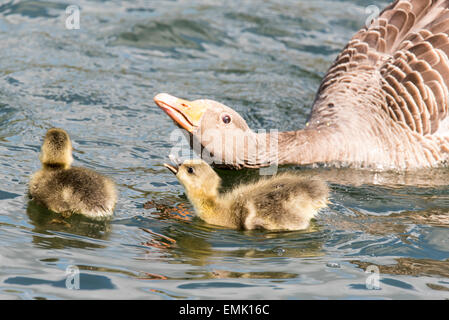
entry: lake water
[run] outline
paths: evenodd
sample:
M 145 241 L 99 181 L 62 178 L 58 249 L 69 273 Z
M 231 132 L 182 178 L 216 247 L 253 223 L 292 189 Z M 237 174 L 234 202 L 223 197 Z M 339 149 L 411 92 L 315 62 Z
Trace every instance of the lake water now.
M 277 233 L 260 231 L 244 232 L 213 227 L 193 218 L 191 206 L 175 177 L 163 167 L 174 144 L 169 138 L 176 126 L 152 101 L 155 93 L 166 92 L 188 99 L 209 98 L 222 102 L 240 112 L 252 128 L 291 130 L 303 127 L 320 80 L 340 50 L 368 18 L 365 8 L 376 1 L 255 1 L 173 1 L 76 1 L 80 8 L 80 30 L 66 29 L 66 8 L 73 3 L 61 1 L 0 1 L 0 299 L 104 299 L 113 298 L 138 299 L 449 299 L 449 169 L 405 173 L 293 168 L 307 174 L 321 175 L 329 181 L 332 192 L 331 206 L 321 212 L 309 230 Z M 38 155 L 45 131 L 52 126 L 65 128 L 73 139 L 75 165 L 90 167 L 116 180 L 121 195 L 112 222 L 100 223 L 74 217 L 65 221 L 28 201 L 26 194 L 30 175 L 40 167 Z M 227 187 L 258 174 L 248 171 L 219 171 Z M 70 290 L 70 270 L 79 271 L 80 290 Z M 387 2 L 378 2 L 379 9 Z

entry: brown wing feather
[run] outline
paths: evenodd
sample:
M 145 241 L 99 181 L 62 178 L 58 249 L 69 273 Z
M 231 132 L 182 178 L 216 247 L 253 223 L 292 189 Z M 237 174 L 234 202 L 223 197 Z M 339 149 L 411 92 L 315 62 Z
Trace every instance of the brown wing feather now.
M 364 28 L 357 32 L 340 54 L 324 78 L 317 96 L 317 100 L 323 95 L 328 94 L 325 89 L 341 81 L 347 74 L 365 70 L 379 74 L 379 84 L 385 97 L 385 103 L 380 106 L 394 121 L 404 123 L 412 130 L 423 135 L 433 134 L 437 131 L 442 120 L 448 116 L 449 91 L 449 1 L 445 0 L 399 0 L 384 9 L 380 15 L 368 28 Z

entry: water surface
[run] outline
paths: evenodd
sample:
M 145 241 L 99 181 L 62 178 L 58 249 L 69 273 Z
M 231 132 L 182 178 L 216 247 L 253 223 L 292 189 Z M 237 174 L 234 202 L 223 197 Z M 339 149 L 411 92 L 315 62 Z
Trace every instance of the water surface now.
M 77 299 L 81 298 L 170 299 L 232 298 L 253 299 L 449 299 L 449 174 L 447 169 L 402 174 L 341 170 L 292 168 L 307 174 L 319 174 L 329 181 L 332 191 L 331 206 L 320 213 L 310 230 L 279 233 L 257 231 L 243 232 L 212 227 L 192 217 L 192 209 L 175 177 L 162 166 L 175 143 L 169 139 L 176 126 L 151 102 L 155 93 L 166 92 L 189 99 L 210 98 L 227 104 L 242 114 L 252 128 L 292 130 L 303 127 L 322 76 L 348 40 L 366 22 L 365 8 L 374 1 L 226 1 L 224 5 L 214 1 L 78 1 L 81 11 L 80 30 L 66 30 L 65 25 L 67 1 L 21 1 L 0 1 L 0 299 Z M 100 223 L 75 217 L 66 221 L 28 201 L 26 194 L 29 176 L 40 167 L 38 153 L 46 130 L 52 126 L 65 128 L 73 139 L 75 164 L 92 168 L 113 178 L 118 184 L 120 199 L 112 222 Z M 219 171 L 227 188 L 243 179 L 253 178 L 258 171 Z M 80 271 L 80 291 L 66 288 L 66 269 L 75 265 Z M 369 290 L 366 285 L 372 269 L 380 271 L 379 290 Z

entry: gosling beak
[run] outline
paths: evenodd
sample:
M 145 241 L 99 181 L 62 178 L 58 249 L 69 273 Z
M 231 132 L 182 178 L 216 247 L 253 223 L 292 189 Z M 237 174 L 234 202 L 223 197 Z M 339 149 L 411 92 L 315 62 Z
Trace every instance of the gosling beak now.
M 168 169 L 174 174 L 176 175 L 178 172 L 179 167 L 175 166 L 177 167 L 164 163 L 163 165 Z
M 181 161 L 175 156 L 171 154 L 170 153 L 169 158 L 174 165 L 174 166 L 164 163 L 163 165 L 168 169 L 174 174 L 176 175 L 178 172 L 180 164 L 181 166 Z
M 202 102 L 201 100 L 193 101 L 184 100 L 170 95 L 165 93 L 158 93 L 154 98 L 155 103 L 174 121 L 177 125 L 186 130 L 190 133 L 193 133 L 200 123 L 201 118 L 204 113 L 208 107 L 206 103 Z

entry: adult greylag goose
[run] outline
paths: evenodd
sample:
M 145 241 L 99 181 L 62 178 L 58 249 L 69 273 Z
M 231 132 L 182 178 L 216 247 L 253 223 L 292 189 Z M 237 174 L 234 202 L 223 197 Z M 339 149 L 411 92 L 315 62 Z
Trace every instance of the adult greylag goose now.
M 191 143 L 196 152 L 210 157 L 215 165 L 236 168 L 266 166 L 272 164 L 284 164 L 303 165 L 317 163 L 384 169 L 397 169 L 404 170 L 445 165 L 449 158 L 449 118 L 448 114 L 449 92 L 449 1 L 437 0 L 400 0 L 389 5 L 369 26 L 357 32 L 338 56 L 326 74 L 319 88 L 308 120 L 304 130 L 263 134 L 252 131 L 241 116 L 230 108 L 213 100 L 202 100 L 188 101 L 163 93 L 156 95 L 154 100 L 180 127 L 188 131 L 192 138 Z
M 90 218 L 98 220 L 112 216 L 117 199 L 117 193 L 114 182 L 108 178 L 90 169 L 78 167 L 70 167 L 73 161 L 71 140 L 68 134 L 65 130 L 58 128 L 50 128 L 45 135 L 40 155 L 40 159 L 42 163 L 42 169 L 33 174 L 29 183 L 29 195 L 32 200 L 54 212 L 59 213 L 64 217 L 68 217 L 74 214 L 81 214 Z

